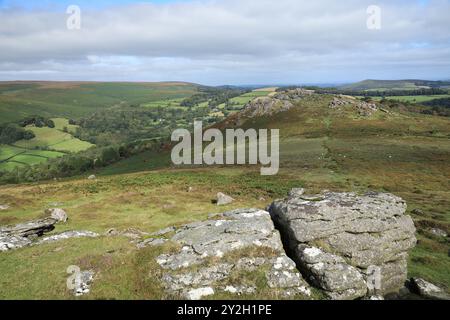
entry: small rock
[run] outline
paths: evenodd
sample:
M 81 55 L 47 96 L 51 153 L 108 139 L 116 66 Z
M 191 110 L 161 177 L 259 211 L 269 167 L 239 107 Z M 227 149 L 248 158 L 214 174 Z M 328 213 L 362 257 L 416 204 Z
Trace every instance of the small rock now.
M 75 296 L 79 297 L 88 294 L 90 291 L 90 286 L 92 283 L 95 275 L 93 271 L 89 270 L 90 271 L 82 271 L 76 274 L 75 275 L 74 281 L 73 286 L 74 284 L 73 292 Z
M 190 193 L 194 191 L 194 188 L 192 187 L 188 187 L 187 190 L 188 193 Z
M 58 222 L 66 223 L 68 219 L 67 213 L 63 210 L 59 208 L 50 208 L 52 209 L 47 209 L 45 212 L 50 215 L 51 218 L 56 220 Z
M 142 249 L 149 246 L 158 246 L 162 245 L 168 241 L 167 239 L 160 238 L 154 239 L 156 238 L 150 238 L 140 242 L 136 245 L 138 247 L 136 248 Z
M 204 297 L 207 296 L 214 295 L 214 289 L 210 287 L 205 287 L 203 288 L 193 289 L 187 292 L 186 297 L 187 299 L 192 300 L 200 300 Z
M 289 197 L 296 197 L 304 195 L 305 191 L 305 189 L 303 188 L 293 188 L 289 193 Z
M 419 215 L 423 216 L 424 214 L 424 212 L 420 209 L 415 209 L 411 211 L 413 214 Z
M 423 279 L 419 278 L 412 278 L 410 284 L 411 290 L 415 293 L 423 297 L 428 299 L 439 300 L 450 300 L 450 295 L 447 294 L 444 290 L 429 282 Z
M 172 226 L 167 228 L 166 228 L 150 234 L 152 236 L 160 236 L 176 231 L 176 228 Z
M 95 175 L 90 175 L 88 178 L 88 180 L 96 180 L 97 179 Z
M 0 211 L 4 211 L 9 209 L 10 207 L 11 206 L 4 204 L 6 205 L 0 205 Z
M 448 236 L 447 232 L 441 229 L 437 228 L 433 228 L 429 230 L 431 231 L 430 232 L 436 236 L 440 237 L 444 237 L 444 238 Z
M 217 205 L 219 206 L 231 204 L 235 199 L 223 193 L 219 192 L 218 194 L 217 192 Z
M 227 286 L 222 290 L 224 291 L 233 294 L 240 295 L 245 294 L 250 295 L 248 294 L 253 294 L 256 292 L 256 288 L 255 287 L 239 286 Z

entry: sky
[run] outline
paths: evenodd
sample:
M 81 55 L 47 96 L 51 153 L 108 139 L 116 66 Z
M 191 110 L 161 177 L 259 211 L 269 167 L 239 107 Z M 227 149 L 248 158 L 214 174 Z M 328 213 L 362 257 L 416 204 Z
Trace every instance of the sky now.
M 188 81 L 207 85 L 282 84 L 320 84 L 345 83 L 369 79 L 415 79 L 450 80 L 450 0 L 276 0 L 161 0 L 143 1 L 121 0 L 56 0 L 0 0 L 0 80 L 173 81 Z M 80 28 L 72 29 L 67 28 L 67 20 L 74 18 L 65 11 L 71 4 L 80 7 Z M 372 4 L 380 9 L 379 28 L 368 28 L 367 21 L 374 17 L 366 11 Z

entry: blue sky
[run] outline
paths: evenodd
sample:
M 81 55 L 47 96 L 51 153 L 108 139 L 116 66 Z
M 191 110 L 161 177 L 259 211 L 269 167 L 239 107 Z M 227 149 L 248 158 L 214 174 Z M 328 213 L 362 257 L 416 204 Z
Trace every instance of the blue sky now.
M 52 1 L 0 0 L 0 80 L 50 80 L 153 81 L 180 80 L 208 84 L 258 84 L 339 83 L 371 79 L 400 79 L 405 78 L 450 79 L 450 24 L 448 20 L 450 0 L 348 0 L 344 2 L 332 0 L 176 0 L 131 1 L 127 0 L 70 0 Z M 81 8 L 81 29 L 68 30 L 66 7 L 73 4 Z M 367 7 L 374 4 L 381 8 L 381 30 L 367 29 Z

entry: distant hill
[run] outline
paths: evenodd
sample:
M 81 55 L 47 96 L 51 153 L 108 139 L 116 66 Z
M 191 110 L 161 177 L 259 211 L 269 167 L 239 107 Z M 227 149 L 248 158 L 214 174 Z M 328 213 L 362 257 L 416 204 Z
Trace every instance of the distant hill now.
M 347 84 L 339 87 L 339 89 L 346 90 L 359 90 L 357 91 L 366 90 L 415 90 L 419 89 L 442 88 L 450 88 L 450 81 L 439 81 L 417 80 L 412 79 L 410 80 L 366 80 L 358 82 L 351 84 Z
M 19 81 L 15 82 L 0 82 L 0 123 L 15 121 L 31 115 L 37 115 L 48 117 L 76 118 L 90 114 L 101 108 L 110 107 L 125 102 L 129 104 L 138 104 L 167 99 L 178 99 L 188 97 L 198 92 L 200 85 L 182 82 L 133 83 L 119 82 L 55 82 L 33 81 Z

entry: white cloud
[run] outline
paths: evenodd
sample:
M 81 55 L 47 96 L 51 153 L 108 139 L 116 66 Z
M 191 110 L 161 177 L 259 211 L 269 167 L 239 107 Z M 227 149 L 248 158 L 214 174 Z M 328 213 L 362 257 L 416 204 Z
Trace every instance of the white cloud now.
M 366 9 L 373 1 L 295 0 L 218 0 L 177 3 L 163 5 L 141 4 L 98 10 L 82 9 L 82 30 L 66 30 L 66 12 L 25 11 L 9 10 L 0 12 L 0 79 L 109 80 L 182 80 L 213 84 L 236 83 L 269 83 L 330 82 L 374 78 L 450 78 L 450 26 L 448 22 L 449 1 L 439 0 L 431 1 L 425 6 L 413 1 L 377 1 L 382 10 L 382 29 L 377 32 L 366 28 Z

